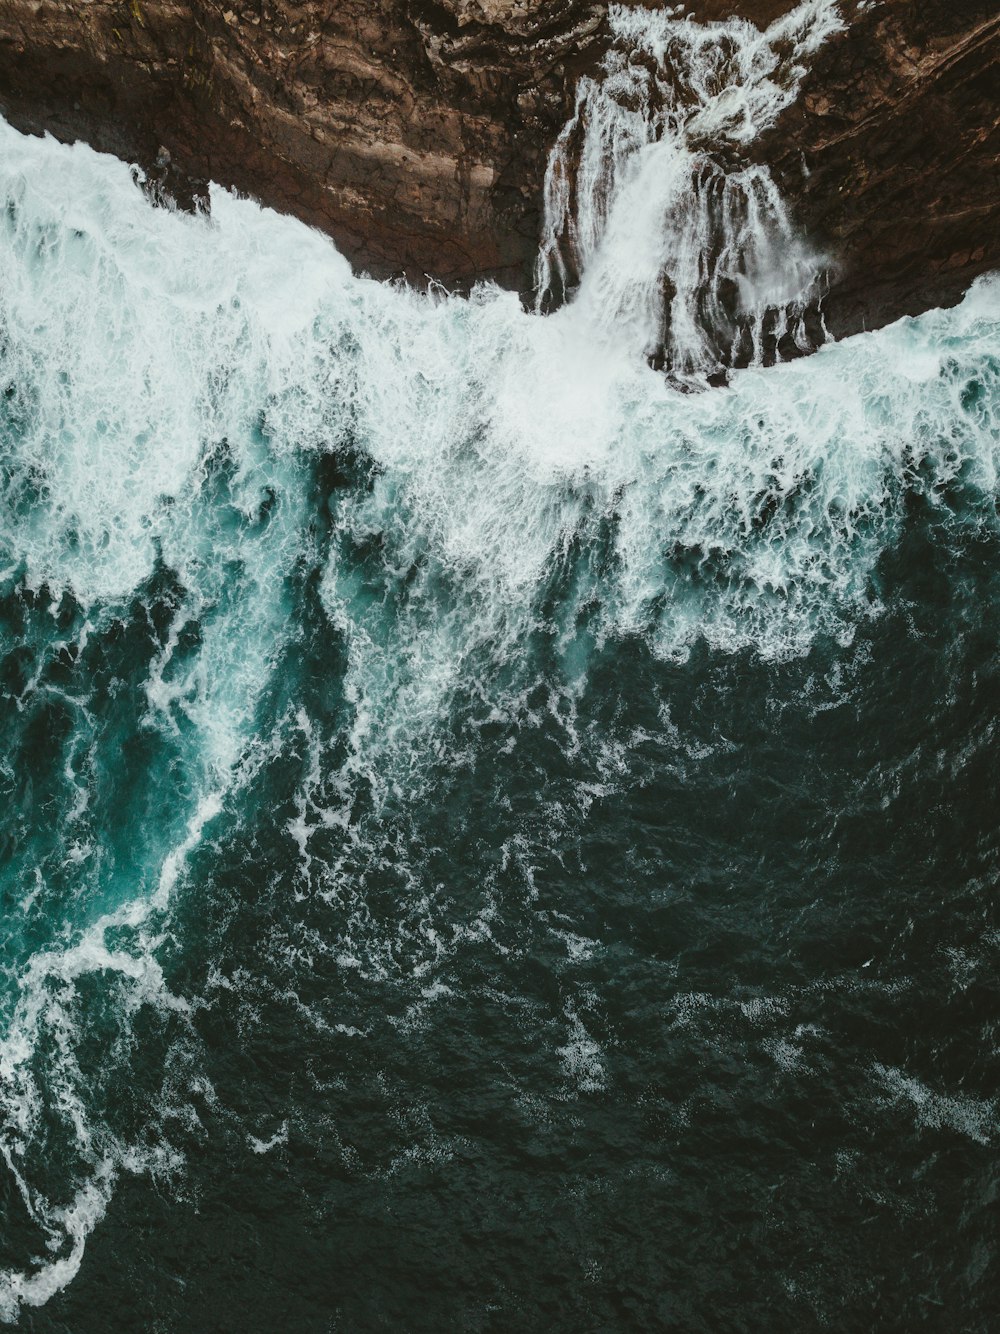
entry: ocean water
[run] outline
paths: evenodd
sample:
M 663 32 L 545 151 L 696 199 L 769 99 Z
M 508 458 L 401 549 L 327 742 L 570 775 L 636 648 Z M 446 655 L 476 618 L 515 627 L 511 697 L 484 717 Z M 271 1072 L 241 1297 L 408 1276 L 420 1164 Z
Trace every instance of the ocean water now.
M 622 337 L 621 304 L 578 298 L 544 318 L 488 286 L 467 301 L 359 280 L 325 238 L 216 189 L 210 218 L 150 208 L 123 163 L 0 127 L 0 1319 L 29 1331 L 684 1330 L 991 1330 L 999 1304 L 1000 850 L 1000 284 L 983 279 L 960 304 L 778 364 L 759 336 L 723 387 L 704 388 L 722 344 L 700 350 L 651 306 L 674 376 L 648 365 L 651 333 Z M 806 305 L 761 278 L 757 258 L 790 221 L 782 208 L 741 219 L 744 328 Z M 624 247 L 609 207 L 587 243 L 604 292 Z M 689 126 L 669 121 L 650 142 L 672 156 L 698 152 Z M 646 167 L 640 156 L 601 187 L 612 204 Z M 677 281 L 684 311 L 704 317 L 703 298 Z

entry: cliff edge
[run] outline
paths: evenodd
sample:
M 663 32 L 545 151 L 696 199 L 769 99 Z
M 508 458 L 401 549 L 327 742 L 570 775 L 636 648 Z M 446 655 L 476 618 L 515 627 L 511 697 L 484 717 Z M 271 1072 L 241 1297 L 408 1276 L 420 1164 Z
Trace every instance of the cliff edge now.
M 577 78 L 599 59 L 605 39 L 606 5 L 588 0 L 152 0 L 0 0 L 0 110 L 20 128 L 88 142 L 139 164 L 177 198 L 194 198 L 207 178 L 238 189 L 327 231 L 358 270 L 463 288 L 486 276 L 527 293 L 539 232 L 541 186 L 547 154 L 571 108 Z M 826 321 L 839 336 L 958 298 L 976 275 L 1000 264 L 1000 17 L 992 0 L 841 0 L 845 28 L 819 52 L 803 83 L 802 95 L 754 149 L 770 164 L 804 229 L 833 259 Z M 691 10 L 704 22 L 739 14 L 763 26 L 791 6 L 787 0 L 697 0 Z

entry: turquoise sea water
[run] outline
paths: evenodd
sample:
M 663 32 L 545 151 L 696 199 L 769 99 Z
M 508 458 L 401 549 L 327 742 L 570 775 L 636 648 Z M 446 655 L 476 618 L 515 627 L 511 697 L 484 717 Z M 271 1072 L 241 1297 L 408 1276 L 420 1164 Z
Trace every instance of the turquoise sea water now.
M 0 1316 L 29 1331 L 990 1329 L 997 1307 L 1000 704 L 1000 287 L 980 282 L 961 306 L 826 348 L 795 364 L 736 372 L 726 388 L 686 394 L 564 311 L 541 320 L 492 288 L 465 302 L 355 280 L 328 242 L 293 222 L 216 192 L 211 221 L 149 208 L 122 163 L 0 129 L 0 1150 Z

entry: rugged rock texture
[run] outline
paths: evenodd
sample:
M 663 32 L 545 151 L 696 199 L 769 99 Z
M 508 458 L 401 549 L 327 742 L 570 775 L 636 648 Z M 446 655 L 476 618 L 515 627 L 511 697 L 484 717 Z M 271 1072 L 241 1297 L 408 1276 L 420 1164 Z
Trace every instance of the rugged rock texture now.
M 600 55 L 605 4 L 596 0 L 159 0 L 0 0 L 0 105 L 16 125 L 78 138 L 142 163 L 176 196 L 197 194 L 197 178 L 213 177 L 327 229 L 358 268 L 420 280 L 427 275 L 459 288 L 484 275 L 526 290 L 537 237 L 541 179 L 548 150 L 568 112 L 576 77 Z M 977 273 L 1000 265 L 1000 108 L 1000 17 L 992 0 L 842 0 L 848 29 L 819 53 L 800 99 L 758 149 L 776 170 L 805 227 L 835 257 L 836 273 L 827 303 L 827 322 L 839 334 L 957 298 Z M 696 0 L 692 7 L 702 20 L 740 13 L 763 25 L 791 6 L 790 0 Z
M 881 0 L 858 7 L 852 0 L 841 6 L 850 26 L 818 53 L 798 100 L 758 149 L 772 165 L 807 232 L 825 246 L 836 263 L 832 287 L 824 307 L 830 331 L 839 335 L 958 300 L 976 275 L 1000 267 L 1000 14 L 995 0 Z
M 565 117 L 580 60 L 586 59 L 603 19 L 604 6 L 584 0 L 162 0 L 0 0 L 0 105 L 17 126 L 77 138 L 148 166 L 172 162 L 175 190 L 179 171 L 237 187 L 329 231 L 356 265 L 380 276 L 398 273 L 418 282 L 426 275 L 460 287 L 486 274 L 518 287 L 524 284 L 538 235 L 538 191 L 547 149 Z

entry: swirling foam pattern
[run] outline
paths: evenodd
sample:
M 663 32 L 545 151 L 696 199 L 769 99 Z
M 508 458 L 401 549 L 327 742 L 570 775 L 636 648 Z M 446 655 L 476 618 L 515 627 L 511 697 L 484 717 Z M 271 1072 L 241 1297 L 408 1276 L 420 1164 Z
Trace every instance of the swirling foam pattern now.
M 428 1328 L 716 1328 L 858 1323 L 888 1284 L 905 1324 L 956 1299 L 974 1323 L 997 1271 L 983 1221 L 995 1159 L 996 754 L 1000 288 L 985 280 L 957 307 L 825 348 L 805 361 L 734 373 L 727 388 L 684 394 L 571 306 L 543 319 L 489 286 L 466 301 L 356 279 L 326 239 L 217 190 L 209 219 L 149 208 L 122 163 L 0 127 L 0 888 L 3 892 L 0 1092 L 5 1189 L 0 1313 L 84 1329 Z

